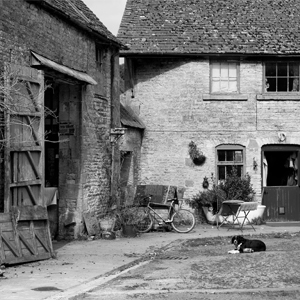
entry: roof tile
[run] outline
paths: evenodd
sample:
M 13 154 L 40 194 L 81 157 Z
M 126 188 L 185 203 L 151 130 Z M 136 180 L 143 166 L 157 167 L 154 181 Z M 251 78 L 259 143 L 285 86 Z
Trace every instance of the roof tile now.
M 119 40 L 128 46 L 129 50 L 122 51 L 123 54 L 159 54 L 163 53 L 178 54 L 210 54 L 217 53 L 240 54 L 300 54 L 300 0 L 295 0 L 128 0 L 124 13 L 118 35 Z
M 121 43 L 103 24 L 89 8 L 85 4 L 82 0 L 40 0 L 38 1 L 34 1 L 34 3 L 41 3 L 45 2 L 50 6 L 67 16 L 72 20 L 79 22 L 84 25 L 88 27 L 105 38 L 116 43 L 121 45 Z

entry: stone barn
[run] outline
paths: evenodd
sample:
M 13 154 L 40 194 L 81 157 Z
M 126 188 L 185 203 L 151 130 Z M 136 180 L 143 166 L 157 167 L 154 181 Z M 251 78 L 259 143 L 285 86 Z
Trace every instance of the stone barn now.
M 51 238 L 75 239 L 85 232 L 84 214 L 88 213 L 97 217 L 118 201 L 119 150 L 117 145 L 111 142 L 116 136 L 116 128 L 120 128 L 119 83 L 119 49 L 123 46 L 81 0 L 25 0 L 7 1 L 0 1 L 0 63 L 2 108 L 1 113 L 1 136 L 2 140 L 1 155 L 0 218 L 0 254 L 1 262 L 19 262 L 47 258 L 52 254 Z M 50 233 L 48 229 L 47 222 L 50 222 Z

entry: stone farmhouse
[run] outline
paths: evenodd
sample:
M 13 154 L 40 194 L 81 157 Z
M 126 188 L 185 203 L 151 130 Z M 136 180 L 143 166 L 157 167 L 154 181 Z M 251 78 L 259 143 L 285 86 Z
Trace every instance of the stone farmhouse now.
M 207 0 L 203 1 L 185 0 L 128 0 L 117 38 L 129 48 L 119 54 L 125 58 L 126 78 L 125 92 L 121 100 L 124 105 L 130 106 L 143 122 L 146 128 L 143 136 L 139 180 L 147 184 L 169 184 L 181 187 L 185 190 L 184 198 L 188 198 L 203 189 L 204 177 L 211 178 L 211 173 L 218 181 L 223 179 L 235 165 L 240 175 L 249 174 L 256 193 L 255 200 L 266 205 L 265 218 L 269 220 L 300 220 L 299 158 L 300 144 L 300 92 L 299 88 L 300 56 L 300 2 L 295 0 L 275 0 L 271 1 L 251 0 Z M 189 154 L 189 145 L 192 140 L 206 158 L 205 164 L 195 165 Z
M 1 263 L 27 261 L 46 258 L 52 255 L 51 237 L 70 239 L 76 238 L 84 232 L 84 214 L 98 216 L 118 200 L 119 154 L 117 144 L 112 142 L 121 134 L 120 129 L 119 76 L 119 50 L 122 46 L 121 42 L 113 36 L 81 0 L 18 0 L 14 1 L 2 0 L 0 4 L 0 56 L 1 96 L 4 103 L 1 110 L 1 130 L 2 144 L 1 151 L 0 220 L 0 253 Z M 48 206 L 51 232 L 49 232 L 47 213 L 45 206 Z

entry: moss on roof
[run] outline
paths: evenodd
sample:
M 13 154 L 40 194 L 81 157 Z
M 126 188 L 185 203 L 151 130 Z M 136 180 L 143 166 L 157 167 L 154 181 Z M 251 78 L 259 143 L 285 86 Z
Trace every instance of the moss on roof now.
M 271 54 L 300 54 L 300 0 L 295 0 L 128 0 L 117 37 L 130 49 L 121 52 L 125 54 L 203 54 Z

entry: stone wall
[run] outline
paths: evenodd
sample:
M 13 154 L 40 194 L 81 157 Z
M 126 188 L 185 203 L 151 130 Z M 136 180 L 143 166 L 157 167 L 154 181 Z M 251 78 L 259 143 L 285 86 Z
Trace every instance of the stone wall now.
M 31 4 L 23 0 L 5 1 L 5 5 L 1 5 L 0 16 L 0 62 L 10 62 L 27 66 L 31 64 L 31 50 L 60 64 L 79 71 L 86 72 L 99 83 L 95 86 L 78 84 L 75 89 L 67 88 L 67 84 L 61 86 L 68 100 L 61 104 L 61 110 L 64 115 L 61 127 L 62 132 L 61 139 L 69 138 L 69 142 L 60 144 L 60 237 L 73 238 L 81 234 L 83 228 L 82 217 L 82 211 L 90 211 L 98 214 L 105 211 L 111 195 L 110 191 L 111 183 L 111 167 L 112 163 L 111 154 L 111 144 L 109 138 L 111 123 L 111 108 L 115 106 L 114 117 L 114 123 L 119 124 L 118 105 L 119 98 L 113 100 L 117 103 L 112 103 L 111 96 L 111 79 L 112 65 L 118 56 L 118 49 L 105 44 L 68 21 L 62 19 L 50 12 L 46 11 L 38 5 Z M 98 42 L 104 53 L 101 68 L 96 64 L 96 46 Z M 75 131 L 71 134 L 67 133 L 68 123 Z M 115 75 L 119 67 L 115 66 Z M 114 60 L 110 59 L 114 54 Z M 67 223 L 72 225 L 65 227 Z
M 240 61 L 240 99 L 230 100 L 220 97 L 211 98 L 210 92 L 209 61 L 205 59 L 170 59 L 156 58 L 150 59 L 134 59 L 134 80 L 135 84 L 133 93 L 127 81 L 126 101 L 131 103 L 132 108 L 145 124 L 146 128 L 142 146 L 141 173 L 141 181 L 146 184 L 168 184 L 185 187 L 185 198 L 190 197 L 202 189 L 202 184 L 204 176 L 211 178 L 212 173 L 216 174 L 216 146 L 223 144 L 238 144 L 246 147 L 246 171 L 251 177 L 253 185 L 256 191 L 256 199 L 261 202 L 261 146 L 268 144 L 278 144 L 278 132 L 283 131 L 287 133 L 286 144 L 300 144 L 300 133 L 298 127 L 300 105 L 298 101 L 276 101 L 260 99 L 257 95 L 262 95 L 263 66 L 261 62 L 245 61 Z M 188 152 L 188 144 L 192 139 L 207 158 L 204 166 L 196 166 L 191 162 Z M 253 170 L 253 158 L 259 163 L 257 169 Z
M 137 128 L 128 127 L 124 136 L 120 140 L 120 151 L 126 152 L 125 153 L 122 163 L 120 183 L 121 191 L 121 202 L 129 204 L 133 203 L 134 198 L 136 190 L 136 188 L 140 181 L 140 174 L 141 154 L 142 134 L 142 130 Z

